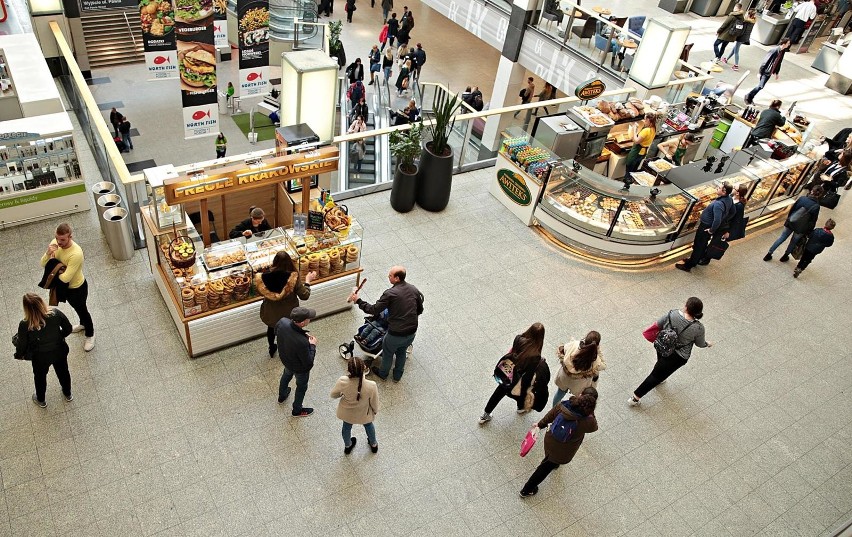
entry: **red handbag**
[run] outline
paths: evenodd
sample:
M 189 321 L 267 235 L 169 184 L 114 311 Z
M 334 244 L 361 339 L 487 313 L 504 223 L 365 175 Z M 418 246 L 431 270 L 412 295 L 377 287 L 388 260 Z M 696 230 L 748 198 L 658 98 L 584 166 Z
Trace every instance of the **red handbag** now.
M 649 342 L 654 342 L 660 330 L 656 322 L 654 322 L 642 332 L 643 337 Z
M 539 428 L 534 426 L 526 434 L 521 444 L 520 453 L 520 457 L 525 457 L 533 447 L 535 445 L 539 431 Z

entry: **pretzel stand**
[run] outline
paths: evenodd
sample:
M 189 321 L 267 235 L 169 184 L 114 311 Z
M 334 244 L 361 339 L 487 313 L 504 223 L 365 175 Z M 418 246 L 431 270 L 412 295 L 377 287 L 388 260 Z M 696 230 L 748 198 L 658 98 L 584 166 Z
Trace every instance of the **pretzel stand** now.
M 352 288 L 358 285 L 361 275 L 360 258 L 362 229 L 344 207 L 331 204 L 321 208 L 313 197 L 310 180 L 337 169 L 339 152 L 336 146 L 312 147 L 302 152 L 248 159 L 244 162 L 200 170 L 198 166 L 181 169 L 163 184 L 165 204 L 198 214 L 196 226 L 187 215 L 183 220 L 186 224 L 163 229 L 156 226 L 152 207 L 146 205 L 142 211 L 150 265 L 162 296 L 190 356 L 194 357 L 264 335 L 267 327 L 260 319 L 259 311 L 263 299 L 255 285 L 261 273 L 269 270 L 275 254 L 282 251 L 290 255 L 303 278 L 311 271 L 316 271 L 319 277 L 312 282 L 310 298 L 301 304 L 316 310 L 320 316 L 352 308 L 347 299 Z M 246 239 L 227 239 L 211 244 L 211 216 L 227 225 L 226 207 L 233 206 L 233 198 L 259 206 L 274 207 L 266 216 L 275 229 Z M 307 214 L 312 208 L 321 210 L 318 229 L 298 230 L 292 225 L 296 213 Z M 294 186 L 302 187 L 290 194 Z

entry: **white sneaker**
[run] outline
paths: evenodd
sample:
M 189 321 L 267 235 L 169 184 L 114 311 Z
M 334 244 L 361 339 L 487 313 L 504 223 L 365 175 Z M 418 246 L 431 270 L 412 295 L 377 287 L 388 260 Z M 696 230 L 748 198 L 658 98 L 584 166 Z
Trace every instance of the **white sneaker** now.
M 490 421 L 491 421 L 492 417 L 489 413 L 483 413 L 481 417 L 479 418 L 478 423 L 480 424 L 484 424 Z
M 84 344 L 84 350 L 87 352 L 91 351 L 94 347 L 95 343 L 95 337 L 94 335 L 86 338 Z
M 642 401 L 635 399 L 632 395 L 628 400 L 628 405 L 632 407 L 635 407 L 640 406 L 641 402 Z
M 72 333 L 78 333 L 84 331 L 85 327 L 81 324 L 77 324 L 79 325 L 74 325 L 72 328 Z

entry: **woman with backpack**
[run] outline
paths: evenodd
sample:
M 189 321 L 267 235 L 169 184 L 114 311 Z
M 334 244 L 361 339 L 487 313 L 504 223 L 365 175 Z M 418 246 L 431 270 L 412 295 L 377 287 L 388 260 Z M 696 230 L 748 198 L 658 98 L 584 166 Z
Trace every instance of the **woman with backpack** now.
M 656 321 L 657 335 L 654 341 L 654 346 L 657 352 L 657 361 L 652 371 L 634 392 L 628 401 L 629 406 L 635 407 L 640 405 L 642 397 L 652 389 L 664 381 L 678 369 L 686 364 L 690 357 L 693 346 L 705 348 L 712 347 L 713 343 L 705 340 L 705 330 L 700 321 L 703 315 L 703 303 L 698 297 L 691 297 L 687 300 L 683 310 L 671 310 L 665 315 Z
M 717 30 L 717 38 L 713 44 L 715 55 L 714 63 L 718 63 L 722 61 L 722 56 L 728 43 L 736 41 L 743 33 L 745 29 L 745 24 L 744 14 L 741 3 L 737 3 L 731 13 Z
M 509 355 L 503 359 L 501 363 L 508 358 L 513 364 L 509 380 L 505 383 L 499 383 L 485 406 L 484 412 L 479 419 L 479 424 L 485 424 L 492 419 L 491 413 L 502 399 L 507 396 L 517 401 L 517 414 L 523 414 L 534 408 L 539 410 L 543 408 L 542 399 L 547 400 L 547 385 L 550 379 L 549 370 L 545 361 L 541 356 L 543 345 L 545 330 L 542 324 L 537 322 L 532 325 L 523 333 L 515 337 Z
M 339 399 L 336 416 L 343 421 L 342 434 L 344 441 L 344 453 L 349 455 L 355 446 L 357 441 L 356 437 L 351 436 L 352 424 L 359 424 L 364 426 L 371 451 L 377 454 L 378 446 L 373 421 L 380 408 L 379 395 L 376 382 L 364 378 L 366 367 L 362 359 L 353 357 L 348 360 L 348 375 L 340 376 L 330 394 L 333 399 Z
M 59 381 L 65 400 L 72 401 L 71 380 L 67 360 L 69 349 L 65 339 L 72 331 L 72 325 L 64 314 L 58 309 L 49 308 L 41 297 L 33 293 L 25 293 L 23 297 L 24 318 L 19 324 L 17 334 L 13 341 L 15 348 L 14 356 L 18 359 L 31 361 L 36 392 L 32 396 L 32 402 L 43 409 L 47 406 L 46 401 L 47 373 L 52 365 Z
M 573 459 L 584 439 L 584 435 L 598 430 L 598 425 L 594 413 L 598 396 L 597 390 L 592 387 L 586 387 L 580 395 L 573 395 L 569 399 L 554 407 L 539 421 L 532 426 L 541 429 L 552 425 L 545 435 L 544 444 L 545 457 L 533 473 L 520 491 L 520 497 L 534 496 L 538 491 L 538 486 L 550 473 L 561 465 L 569 463 Z
M 734 63 L 731 67 L 733 71 L 739 71 L 739 53 L 741 45 L 750 45 L 750 36 L 756 22 L 756 9 L 750 8 L 744 17 L 745 26 L 741 34 L 737 36 L 733 47 L 727 57 L 721 59 L 726 63 L 733 57 L 734 59 Z
M 555 382 L 557 389 L 552 402 L 552 406 L 557 406 L 562 400 L 566 393 L 579 394 L 587 387 L 596 387 L 599 373 L 607 367 L 600 347 L 600 334 L 596 331 L 590 331 L 581 341 L 572 340 L 566 345 L 560 346 L 556 353 L 561 365 L 556 373 Z

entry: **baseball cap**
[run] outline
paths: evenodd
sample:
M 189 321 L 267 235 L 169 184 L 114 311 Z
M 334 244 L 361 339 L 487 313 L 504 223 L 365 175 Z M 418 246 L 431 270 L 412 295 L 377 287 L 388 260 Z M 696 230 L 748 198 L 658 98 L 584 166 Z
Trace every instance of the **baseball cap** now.
M 302 322 L 307 319 L 313 319 L 317 316 L 316 310 L 302 307 L 297 307 L 292 310 L 290 317 L 292 321 L 297 323 Z

